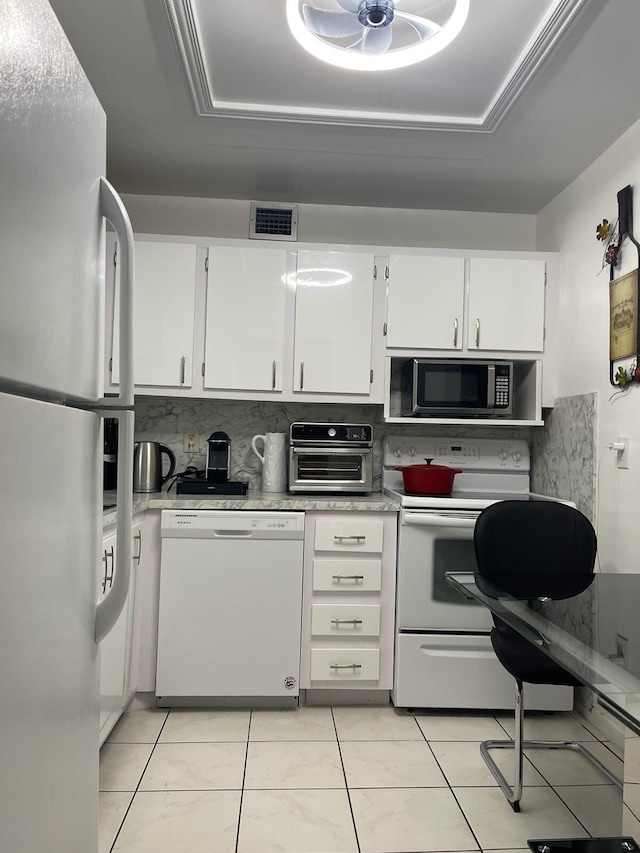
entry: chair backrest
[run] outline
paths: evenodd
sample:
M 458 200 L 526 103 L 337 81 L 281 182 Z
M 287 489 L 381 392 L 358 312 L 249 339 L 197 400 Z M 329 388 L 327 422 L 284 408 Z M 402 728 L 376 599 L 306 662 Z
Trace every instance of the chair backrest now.
M 547 597 L 554 599 L 569 598 L 585 590 L 592 582 L 597 545 L 595 532 L 589 520 L 577 509 L 552 501 L 507 501 L 493 503 L 478 516 L 474 531 L 474 545 L 479 574 L 478 585 L 482 586 L 482 578 L 515 598 L 524 599 Z

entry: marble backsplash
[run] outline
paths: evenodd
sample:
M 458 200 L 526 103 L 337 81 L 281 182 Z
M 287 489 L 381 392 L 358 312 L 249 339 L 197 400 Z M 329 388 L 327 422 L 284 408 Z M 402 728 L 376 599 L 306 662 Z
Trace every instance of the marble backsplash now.
M 382 442 L 387 435 L 438 435 L 455 437 L 516 438 L 530 441 L 530 429 L 525 427 L 499 427 L 424 425 L 387 424 L 383 422 L 383 407 L 378 405 L 281 403 L 273 402 L 189 400 L 172 398 L 138 397 L 135 404 L 136 428 L 136 440 L 153 440 L 168 445 L 176 454 L 177 472 L 189 465 L 204 469 L 206 456 L 206 440 L 213 431 L 222 430 L 231 437 L 231 479 L 248 481 L 250 489 L 259 489 L 261 482 L 261 463 L 250 448 L 253 435 L 269 432 L 288 432 L 291 423 L 297 421 L 364 423 L 373 425 L 374 435 L 374 458 L 373 462 L 374 488 L 380 489 L 382 462 Z M 185 454 L 183 448 L 183 433 L 186 429 L 199 431 L 200 437 L 200 453 Z
M 531 453 L 532 457 L 531 480 L 532 491 L 575 502 L 577 508 L 593 522 L 595 517 L 597 394 L 591 393 L 556 400 L 556 406 L 545 413 L 545 426 L 543 430 L 532 430 Z M 591 587 L 577 598 L 555 602 L 547 606 L 545 613 L 567 632 L 590 646 L 594 641 L 593 631 L 595 603 Z M 575 708 L 588 715 L 593 707 L 593 693 L 585 687 L 576 690 Z
M 556 399 L 555 407 L 545 412 L 545 427 L 541 430 L 535 429 L 531 431 L 531 488 L 537 493 L 574 501 L 577 507 L 593 522 L 595 514 L 596 476 L 596 439 L 597 397 L 595 393 Z

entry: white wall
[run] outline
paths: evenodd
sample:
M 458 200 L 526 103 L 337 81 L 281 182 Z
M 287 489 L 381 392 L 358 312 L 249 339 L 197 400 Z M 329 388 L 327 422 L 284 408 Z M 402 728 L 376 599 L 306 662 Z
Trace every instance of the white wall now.
M 516 250 L 535 250 L 536 217 L 532 215 L 355 207 L 322 205 L 300 205 L 298 213 L 298 241 L 303 242 L 408 246 L 436 248 L 454 248 Z M 240 238 L 248 238 L 250 202 L 246 201 L 185 197 L 122 195 L 135 231 L 139 233 Z
M 604 247 L 596 238 L 596 226 L 605 218 L 614 223 L 617 218 L 617 192 L 628 185 L 640 187 L 640 125 L 639 121 L 538 215 L 538 250 L 560 251 L 560 323 L 558 397 L 564 397 L 596 391 L 598 398 L 597 449 L 598 532 L 601 569 L 640 572 L 640 523 L 638 516 L 640 501 L 640 385 L 611 398 L 615 391 L 609 382 L 609 269 L 600 272 Z M 630 436 L 630 471 L 616 468 L 616 453 L 604 447 L 621 436 Z M 637 249 L 626 239 L 616 274 L 621 275 L 638 267 Z M 640 213 L 640 192 L 636 191 L 636 208 Z M 571 442 L 567 435 L 568 453 Z

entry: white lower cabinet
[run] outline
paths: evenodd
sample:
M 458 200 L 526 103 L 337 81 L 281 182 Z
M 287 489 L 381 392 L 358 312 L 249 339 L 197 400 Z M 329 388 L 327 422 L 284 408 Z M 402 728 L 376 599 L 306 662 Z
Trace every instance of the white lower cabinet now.
M 395 597 L 396 513 L 338 512 L 308 512 L 306 516 L 302 637 L 301 687 L 305 689 L 327 689 L 338 688 L 391 690 L 393 680 L 393 658 Z
M 379 636 L 380 630 L 380 605 L 342 604 L 312 604 L 311 625 L 311 632 L 313 637 L 335 637 L 343 639 L 366 636 Z
M 326 649 L 312 648 L 310 666 L 311 683 L 320 681 L 330 682 L 334 685 L 348 682 L 351 687 L 355 681 L 379 681 L 380 671 L 380 652 L 378 648 L 365 649 L 359 648 L 337 649 Z
M 325 592 L 334 591 L 340 593 L 348 593 L 370 591 L 379 592 L 381 588 L 382 566 L 381 559 L 359 559 L 355 561 L 350 558 L 342 559 L 314 557 L 312 564 L 312 580 L 314 592 Z
M 133 527 L 132 568 L 129 594 L 122 611 L 115 625 L 99 645 L 100 671 L 100 726 L 99 743 L 102 744 L 115 725 L 136 690 L 136 685 L 132 679 L 133 619 L 134 608 L 136 567 L 140 559 L 142 544 L 142 533 L 141 524 L 138 520 Z M 115 578 L 117 545 L 115 532 L 108 532 L 103 539 L 103 550 L 100 574 L 100 598 L 105 598 L 109 593 Z

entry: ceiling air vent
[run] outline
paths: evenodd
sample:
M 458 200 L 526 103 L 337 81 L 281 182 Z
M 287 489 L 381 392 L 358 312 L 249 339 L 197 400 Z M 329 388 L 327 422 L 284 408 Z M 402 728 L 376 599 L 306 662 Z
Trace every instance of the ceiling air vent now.
M 282 240 L 295 241 L 297 237 L 297 205 L 277 203 L 262 203 L 252 202 L 251 206 L 249 238 L 258 239 Z

